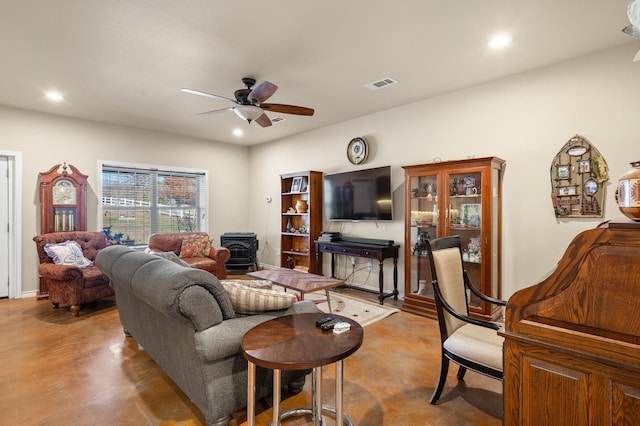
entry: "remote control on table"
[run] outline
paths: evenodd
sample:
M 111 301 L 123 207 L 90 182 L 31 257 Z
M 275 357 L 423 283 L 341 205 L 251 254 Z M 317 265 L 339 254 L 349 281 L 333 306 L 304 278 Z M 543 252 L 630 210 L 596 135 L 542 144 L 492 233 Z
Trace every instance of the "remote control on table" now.
M 333 328 L 336 323 L 342 322 L 338 319 L 332 319 L 331 321 L 324 323 L 319 327 L 324 330 L 328 330 Z
M 316 327 L 318 327 L 322 326 L 322 324 L 326 323 L 335 319 L 331 317 L 327 317 L 316 321 Z

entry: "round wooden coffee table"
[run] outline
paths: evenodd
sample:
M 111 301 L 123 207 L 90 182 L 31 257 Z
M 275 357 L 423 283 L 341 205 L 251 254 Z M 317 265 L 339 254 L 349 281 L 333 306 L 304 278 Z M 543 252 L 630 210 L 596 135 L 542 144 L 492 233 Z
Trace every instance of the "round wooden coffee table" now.
M 340 418 L 348 425 L 353 424 L 349 417 L 343 413 L 343 360 L 358 350 L 363 340 L 363 328 L 356 322 L 348 318 L 337 315 L 321 313 L 303 313 L 275 318 L 258 325 L 246 333 L 242 341 L 242 352 L 248 363 L 247 421 L 249 426 L 255 426 L 255 375 L 256 365 L 273 370 L 273 426 L 279 425 L 281 418 L 299 414 L 311 414 L 315 425 L 322 425 L 322 410 L 336 414 L 336 425 L 341 424 Z M 312 368 L 312 407 L 289 410 L 280 414 L 281 370 L 302 370 Z M 322 405 L 322 366 L 336 362 L 336 404 L 335 408 Z M 316 321 L 327 317 L 335 317 L 351 324 L 351 329 L 341 334 L 334 334 L 332 330 L 323 330 L 315 325 Z

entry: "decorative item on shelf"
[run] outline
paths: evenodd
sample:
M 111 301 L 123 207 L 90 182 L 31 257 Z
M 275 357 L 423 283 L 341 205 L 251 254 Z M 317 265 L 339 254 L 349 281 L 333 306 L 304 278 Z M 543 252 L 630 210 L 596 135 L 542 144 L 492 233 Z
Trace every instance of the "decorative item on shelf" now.
M 306 200 L 298 200 L 296 203 L 296 212 L 299 213 L 306 213 L 308 209 L 308 204 Z
M 627 217 L 635 221 L 640 221 L 640 161 L 636 161 L 631 163 L 632 168 L 622 175 L 618 182 L 618 186 L 615 193 L 615 198 L 621 212 Z
M 585 138 L 579 135 L 574 135 L 562 148 L 554 158 L 550 169 L 552 190 L 551 198 L 555 216 L 567 218 L 576 217 L 602 217 L 605 194 L 605 182 L 609 179 L 607 165 L 603 157 L 593 145 Z
M 289 219 L 288 217 L 287 221 L 285 230 L 287 231 L 285 232 L 291 232 L 292 227 L 293 228 L 290 217 Z
M 427 197 L 432 197 L 437 195 L 436 189 L 435 185 L 431 182 L 424 184 L 424 190 L 426 194 Z
M 455 178 L 453 178 L 450 185 L 449 192 L 450 196 L 454 196 L 458 194 L 458 180 Z
M 296 264 L 295 260 L 293 256 L 287 256 L 286 261 L 287 263 L 287 267 L 290 269 L 294 269 L 296 265 Z
M 286 213 L 289 214 L 295 214 L 296 212 L 295 208 L 291 206 L 287 209 Z
M 298 229 L 298 233 L 305 234 L 309 233 L 308 232 L 308 228 L 304 225 L 303 225 Z
M 292 183 L 291 187 L 290 192 L 295 193 L 301 192 L 302 182 L 302 177 L 295 177 L 292 179 Z
M 426 240 L 430 239 L 430 236 L 428 232 L 424 231 L 420 231 L 418 234 L 418 240 L 415 245 L 412 254 L 415 255 L 426 255 L 427 251 L 427 245 Z

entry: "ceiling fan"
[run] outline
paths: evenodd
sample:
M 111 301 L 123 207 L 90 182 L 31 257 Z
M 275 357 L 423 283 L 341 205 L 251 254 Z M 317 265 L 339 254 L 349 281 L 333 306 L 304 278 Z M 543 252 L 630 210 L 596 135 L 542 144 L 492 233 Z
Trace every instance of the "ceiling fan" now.
M 307 116 L 312 116 L 314 113 L 314 109 L 299 106 L 269 103 L 263 103 L 274 94 L 279 87 L 269 82 L 265 81 L 252 89 L 256 82 L 253 78 L 246 77 L 242 79 L 245 88 L 234 91 L 235 99 L 188 88 L 182 88 L 181 91 L 188 93 L 211 98 L 224 100 L 236 104 L 236 106 L 199 113 L 198 115 L 210 114 L 228 111 L 233 111 L 241 118 L 250 123 L 254 121 L 262 127 L 267 127 L 272 125 L 270 118 L 265 113 L 265 111 Z

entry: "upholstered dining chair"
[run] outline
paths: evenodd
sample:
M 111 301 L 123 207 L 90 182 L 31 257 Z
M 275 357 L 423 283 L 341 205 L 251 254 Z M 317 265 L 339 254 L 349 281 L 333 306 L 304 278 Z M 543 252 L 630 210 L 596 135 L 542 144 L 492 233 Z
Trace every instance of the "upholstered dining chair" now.
M 506 302 L 486 296 L 477 290 L 471 282 L 463 266 L 461 244 L 459 235 L 427 240 L 427 251 L 429 258 L 441 339 L 441 362 L 439 379 L 430 401 L 431 404 L 436 404 L 440 397 L 446 381 L 450 360 L 459 365 L 457 380 L 463 380 L 467 369 L 499 380 L 503 380 L 503 338 L 497 334 L 499 324 L 470 317 L 467 296 L 467 289 L 480 299 L 490 303 L 504 306 Z

